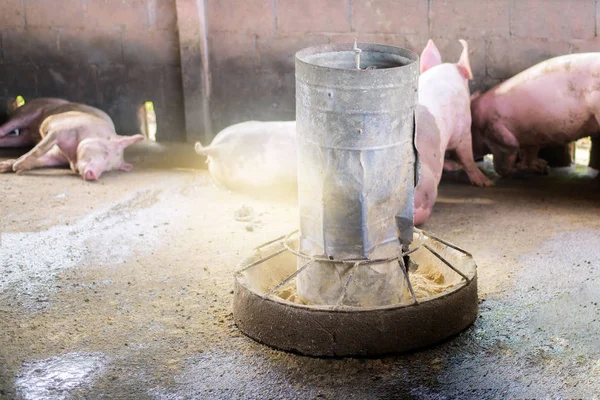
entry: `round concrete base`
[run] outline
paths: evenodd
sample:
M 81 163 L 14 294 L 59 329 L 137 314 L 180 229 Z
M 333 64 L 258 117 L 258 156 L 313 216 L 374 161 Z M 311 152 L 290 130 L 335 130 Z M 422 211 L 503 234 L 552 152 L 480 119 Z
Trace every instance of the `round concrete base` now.
M 296 264 L 282 253 L 269 257 L 282 249 L 276 245 L 267 251 L 262 250 L 246 261 L 246 268 L 236 274 L 235 283 L 233 311 L 235 322 L 241 331 L 257 341 L 278 349 L 314 356 L 342 357 L 347 356 L 375 356 L 412 350 L 436 343 L 460 332 L 472 323 L 477 316 L 478 308 L 476 267 L 470 255 L 464 252 L 460 255 L 463 261 L 462 272 L 467 279 L 461 279 L 459 283 L 436 295 L 419 299 L 417 304 L 410 302 L 397 305 L 373 308 L 348 308 L 336 309 L 332 307 L 297 304 L 269 294 L 269 289 L 293 272 Z M 438 249 L 446 245 L 437 241 Z

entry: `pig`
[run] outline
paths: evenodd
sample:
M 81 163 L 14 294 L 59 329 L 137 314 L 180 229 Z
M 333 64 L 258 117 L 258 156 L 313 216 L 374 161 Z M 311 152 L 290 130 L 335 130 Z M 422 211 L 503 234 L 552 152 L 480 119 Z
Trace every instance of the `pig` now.
M 547 162 L 537 156 L 541 147 L 556 145 L 563 145 L 583 137 L 598 134 L 600 118 L 600 53 L 579 53 L 552 58 L 533 66 L 492 88 L 483 94 L 477 92 L 473 94 L 471 103 L 472 119 L 473 148 L 476 156 L 482 156 L 491 152 L 493 156 L 494 169 L 501 176 L 509 176 L 518 173 L 544 174 L 548 172 Z
M 467 174 L 471 182 L 478 186 L 489 186 L 493 184 L 479 169 L 473 158 L 471 136 L 471 121 L 469 81 L 473 77 L 470 66 L 467 41 L 459 40 L 463 48 L 458 64 L 442 63 L 441 56 L 433 41 L 429 40 L 420 57 L 420 73 L 418 88 L 418 104 L 416 108 L 417 133 L 416 144 L 421 162 L 419 183 L 415 190 L 415 206 L 414 223 L 418 226 L 428 219 L 435 203 L 438 185 L 441 179 L 443 169 L 453 169 L 462 168 Z M 458 161 L 444 160 L 446 151 L 454 152 Z
M 195 145 L 195 150 L 199 155 L 206 156 L 210 174 L 216 185 L 221 188 L 231 190 L 257 190 L 280 187 L 297 187 L 296 132 L 296 121 L 247 121 L 229 126 L 218 133 L 209 146 L 205 147 L 198 141 Z
M 36 98 L 19 107 L 12 103 L 9 109 L 9 120 L 4 124 L 0 126 L 0 147 L 11 147 L 32 146 L 36 144 L 40 139 L 38 132 L 43 113 L 59 105 L 68 104 L 67 100 L 56 98 Z
M 33 149 L 16 160 L 8 160 L 0 162 L 0 173 L 13 171 L 19 173 L 35 168 L 69 165 L 74 172 L 78 173 L 87 181 L 97 181 L 105 171 L 116 170 L 129 171 L 134 167 L 123 160 L 123 151 L 127 146 L 144 139 L 144 135 L 121 136 L 116 133 L 114 124 L 111 118 L 101 110 L 84 104 L 72 103 L 62 99 L 40 98 L 31 101 L 18 108 L 12 113 L 8 122 L 0 126 L 0 147 L 9 147 L 35 145 Z

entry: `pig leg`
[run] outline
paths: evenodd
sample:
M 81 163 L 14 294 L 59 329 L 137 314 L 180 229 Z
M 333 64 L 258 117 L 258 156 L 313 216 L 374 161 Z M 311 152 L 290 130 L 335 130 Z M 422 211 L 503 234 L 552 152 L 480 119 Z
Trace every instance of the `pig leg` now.
M 487 131 L 486 139 L 485 142 L 492 152 L 493 156 L 494 170 L 501 176 L 508 176 L 514 174 L 516 171 L 516 162 L 519 150 L 519 144 L 512 132 L 509 130 L 502 124 L 496 124 Z
M 50 132 L 31 150 L 27 153 L 20 157 L 13 165 L 13 170 L 16 172 L 20 172 L 34 168 L 36 164 L 36 160 L 45 154 L 57 143 L 59 134 L 56 132 Z
M 418 185 L 415 189 L 414 200 L 414 225 L 418 226 L 424 223 L 429 218 L 435 203 L 437 195 L 437 185 L 435 177 L 427 165 L 422 165 L 420 181 Z
M 11 159 L 9 160 L 1 161 L 0 164 L 0 173 L 12 172 L 13 170 L 13 165 L 16 161 L 16 159 Z
M 39 168 L 46 167 L 63 166 L 68 165 L 68 161 L 64 155 L 60 151 L 59 147 L 53 147 L 48 153 L 44 154 L 38 158 L 34 159 L 32 164 L 29 169 Z M 0 162 L 0 173 L 8 172 L 12 172 L 14 163 L 18 160 L 7 160 L 3 162 Z M 20 170 L 16 173 L 19 173 L 23 170 Z
M 8 136 L 0 137 L 0 147 L 18 147 L 25 146 L 33 144 L 29 134 L 25 134 L 17 136 Z M 16 159 L 0 161 L 0 173 L 11 172 L 13 171 L 13 165 L 16 161 Z
M 46 153 L 35 159 L 33 162 L 31 169 L 45 167 L 65 166 L 69 164 L 68 160 L 63 154 L 58 146 L 55 146 Z
M 444 163 L 443 169 L 446 171 L 458 171 L 462 170 L 462 166 L 458 161 L 451 159 L 445 158 Z
M 467 174 L 472 184 L 481 187 L 493 186 L 492 181 L 488 179 L 478 167 L 474 160 L 472 147 L 471 132 L 469 130 L 462 135 L 462 139 L 455 151 L 459 162 Z
M 521 147 L 519 152 L 520 160 L 516 165 L 517 170 L 521 172 L 548 174 L 548 163 L 544 160 L 538 157 L 539 150 L 539 146 L 528 146 L 526 147 Z

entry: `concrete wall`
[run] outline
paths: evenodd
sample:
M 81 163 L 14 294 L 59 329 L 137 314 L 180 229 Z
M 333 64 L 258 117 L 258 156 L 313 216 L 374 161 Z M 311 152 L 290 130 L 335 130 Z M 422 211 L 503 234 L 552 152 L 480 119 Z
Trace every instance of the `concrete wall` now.
M 594 0 L 245 0 L 207 0 L 212 82 L 212 96 L 211 109 L 215 131 L 233 122 L 249 119 L 294 119 L 294 90 L 293 53 L 303 47 L 324 43 L 351 42 L 355 36 L 361 41 L 395 45 L 420 53 L 430 37 L 434 40 L 446 61 L 457 61 L 462 48 L 456 39 L 463 38 L 469 42 L 471 63 L 475 78 L 471 84 L 473 89 L 485 89 L 544 59 L 567 53 L 600 50 L 600 38 L 596 37 L 599 14 L 598 1 Z
M 63 97 L 73 101 L 84 102 L 108 111 L 121 133 L 133 133 L 138 131 L 137 109 L 146 100 L 154 101 L 159 125 L 158 140 L 180 140 L 184 132 L 182 104 L 183 104 L 179 49 L 175 0 L 0 0 L 0 114 L 5 113 L 6 100 L 19 94 L 28 99 L 42 96 Z
M 184 140 L 184 129 L 188 131 L 187 140 L 207 138 L 229 124 L 250 119 L 269 120 L 294 118 L 294 53 L 299 49 L 316 44 L 350 42 L 356 37 L 361 41 L 396 45 L 420 52 L 429 38 L 434 39 L 446 60 L 457 61 L 461 48 L 457 38 L 466 38 L 470 44 L 471 62 L 475 77 L 471 88 L 484 89 L 540 61 L 556 55 L 600 49 L 597 27 L 600 14 L 597 0 L 1 0 L 0 5 L 0 102 L 19 93 L 26 97 L 45 96 L 62 96 L 96 105 L 108 111 L 123 132 L 137 131 L 136 112 L 142 101 L 153 100 L 156 106 L 160 140 Z

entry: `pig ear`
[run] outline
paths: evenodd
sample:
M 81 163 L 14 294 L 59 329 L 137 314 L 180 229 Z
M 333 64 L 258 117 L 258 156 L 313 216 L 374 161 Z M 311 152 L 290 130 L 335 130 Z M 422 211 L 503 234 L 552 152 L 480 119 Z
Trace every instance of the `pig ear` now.
M 430 38 L 427 45 L 421 54 L 420 59 L 420 73 L 422 73 L 433 67 L 442 63 L 441 55 L 439 51 L 432 40 Z
M 140 134 L 135 134 L 137 135 L 129 136 L 122 136 L 118 138 L 118 146 L 122 149 L 124 149 L 130 145 L 134 143 L 144 139 L 145 138 L 144 136 Z
M 133 169 L 133 165 L 126 162 L 123 162 L 119 167 L 120 170 L 122 171 L 129 172 Z
M 473 77 L 470 65 L 469 58 L 468 49 L 468 45 L 466 41 L 462 39 L 459 40 L 463 48 L 463 50 L 457 65 L 461 73 L 465 78 L 469 80 L 473 79 Z

